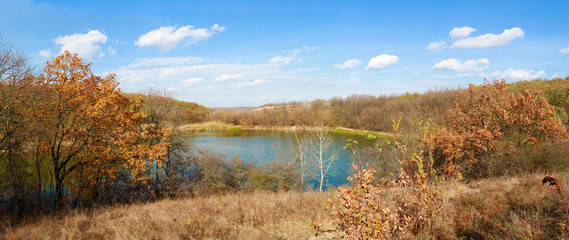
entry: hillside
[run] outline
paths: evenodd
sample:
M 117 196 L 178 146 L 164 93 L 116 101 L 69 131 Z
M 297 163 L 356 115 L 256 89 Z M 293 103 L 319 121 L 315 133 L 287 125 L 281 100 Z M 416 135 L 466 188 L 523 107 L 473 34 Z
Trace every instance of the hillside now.
M 429 117 L 438 125 L 445 125 L 448 121 L 447 112 L 454 107 L 457 91 L 456 89 L 437 89 L 421 93 L 407 93 L 399 95 L 383 96 L 361 95 L 353 95 L 346 98 L 337 97 L 327 100 L 321 99 L 307 102 L 269 103 L 259 107 L 250 109 L 216 109 L 208 114 L 206 118 L 209 121 L 222 121 L 229 124 L 248 126 L 280 127 L 295 126 L 317 126 L 323 123 L 331 127 L 344 127 L 372 131 L 391 132 L 393 120 L 402 118 L 402 130 L 412 131 L 415 119 L 419 116 Z M 528 90 L 538 92 L 541 97 L 547 98 L 549 103 L 557 108 L 558 114 L 565 124 L 569 123 L 567 115 L 569 111 L 569 77 L 549 80 L 538 79 L 527 81 L 520 81 L 508 83 L 508 89 L 513 93 L 519 93 Z
M 149 88 L 149 89 L 140 93 L 124 93 L 129 99 L 134 100 L 138 97 L 142 101 L 145 112 L 149 115 L 148 118 L 150 122 L 161 121 L 176 125 L 196 123 L 203 121 L 211 109 L 197 103 L 177 100 L 170 96 L 165 89 L 161 89 Z

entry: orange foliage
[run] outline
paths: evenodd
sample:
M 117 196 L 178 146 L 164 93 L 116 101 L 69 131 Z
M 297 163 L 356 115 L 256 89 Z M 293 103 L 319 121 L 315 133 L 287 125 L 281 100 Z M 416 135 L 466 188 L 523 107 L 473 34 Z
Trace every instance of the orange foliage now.
M 527 90 L 519 94 L 508 93 L 505 80 L 495 80 L 491 82 L 487 81 L 479 87 L 471 83 L 467 90 L 458 92 L 454 109 L 449 111 L 449 122 L 448 126 L 439 130 L 434 138 L 434 142 L 443 160 L 445 175 L 455 173 L 458 167 L 453 164 L 457 161 L 463 161 L 476 162 L 482 155 L 500 148 L 501 152 L 508 154 L 514 151 L 516 147 L 540 143 L 553 139 L 561 139 L 567 137 L 567 132 L 560 120 L 556 118 L 555 108 L 549 104 L 545 98 L 538 97 L 538 93 L 534 93 Z
M 79 195 L 84 194 L 102 178 L 113 178 L 121 162 L 126 162 L 131 167 L 132 175 L 139 181 L 138 174 L 147 170 L 148 166 L 138 163 L 143 159 L 152 161 L 164 158 L 169 135 L 165 130 L 151 126 L 139 127 L 144 116 L 140 109 L 140 101 L 132 102 L 121 93 L 114 74 L 110 74 L 105 77 L 100 77 L 93 74 L 90 69 L 90 64 L 84 62 L 75 54 L 66 52 L 47 63 L 42 74 L 37 78 L 37 82 L 43 91 L 45 101 L 39 102 L 37 107 L 31 112 L 31 116 L 39 120 L 37 123 L 41 129 L 42 143 L 48 146 L 46 154 L 50 156 L 56 182 L 56 199 L 59 203 L 63 198 L 64 179 L 68 176 L 74 176 L 70 183 L 72 192 Z
M 338 197 L 338 202 L 332 214 L 336 217 L 336 224 L 343 234 L 345 239 L 379 239 L 386 236 L 390 233 L 390 212 L 388 208 L 384 207 L 377 195 L 381 192 L 380 188 L 372 184 L 374 171 L 373 169 L 361 169 L 358 171 L 357 165 L 353 164 L 354 170 L 359 172 L 347 178 L 353 185 L 349 188 L 339 187 L 337 195 Z M 333 205 L 335 203 L 330 200 Z

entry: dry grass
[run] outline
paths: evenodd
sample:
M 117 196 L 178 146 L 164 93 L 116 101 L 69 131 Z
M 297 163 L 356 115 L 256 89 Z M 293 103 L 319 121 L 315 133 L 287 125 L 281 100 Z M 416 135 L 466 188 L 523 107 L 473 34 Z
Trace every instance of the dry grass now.
M 569 192 L 569 174 L 553 174 L 560 181 L 558 186 L 550 186 L 541 182 L 545 174 L 526 174 L 515 177 L 505 177 L 484 179 L 470 183 L 450 183 L 437 185 L 433 187 L 445 190 L 446 196 L 440 204 L 429 206 L 434 214 L 430 216 L 429 220 L 432 224 L 412 233 L 409 229 L 398 230 L 390 233 L 385 233 L 386 239 L 569 239 L 569 224 L 566 214 L 566 207 L 562 197 L 556 187 L 559 186 L 563 192 Z M 393 187 L 391 188 L 383 188 L 377 197 L 378 202 L 383 202 L 383 206 L 393 213 L 406 204 L 410 204 L 410 197 L 417 191 L 411 187 Z M 395 220 L 394 222 L 388 222 L 390 228 L 399 227 L 396 216 L 392 215 L 388 221 Z
M 569 238 L 568 222 L 565 216 L 565 205 L 554 186 L 545 185 L 541 183 L 545 174 L 527 174 L 516 177 L 505 177 L 485 179 L 468 184 L 457 184 L 448 187 L 450 195 L 447 202 L 442 207 L 443 211 L 437 218 L 433 227 L 424 231 L 421 235 L 434 237 L 438 239 L 565 239 Z M 561 182 L 560 186 L 565 191 L 569 190 L 569 176 L 565 174 L 556 174 Z
M 339 233 L 322 232 L 323 229 L 332 229 L 330 211 L 327 201 L 336 197 L 334 192 L 321 193 L 313 192 L 284 192 L 280 193 L 264 192 L 236 193 L 226 195 L 162 201 L 129 205 L 122 205 L 100 208 L 89 213 L 81 212 L 62 213 L 55 216 L 45 216 L 26 224 L 6 228 L 0 239 L 319 239 L 326 239 L 340 236 Z M 432 226 L 423 229 L 411 238 L 420 239 L 569 239 L 569 229 L 563 201 L 555 187 L 540 183 L 545 174 L 527 174 L 516 177 L 502 177 L 481 180 L 466 184 L 458 183 L 440 185 L 436 188 L 444 188 L 448 194 L 446 200 L 439 206 L 440 212 L 433 217 Z M 413 189 L 409 188 L 392 187 L 383 189 L 380 197 L 387 207 L 394 209 L 397 205 L 395 201 L 402 201 L 396 196 L 409 195 Z M 569 192 L 569 174 L 553 174 L 558 180 L 563 192 Z M 398 236 L 405 240 L 410 236 Z
M 30 224 L 8 228 L 1 238 L 10 239 L 298 239 L 327 238 L 311 227 L 317 222 L 329 221 L 330 216 L 326 207 L 327 201 L 332 196 L 328 193 L 307 192 L 303 193 L 287 192 L 281 193 L 261 192 L 246 194 L 239 193 L 217 196 L 175 200 L 163 200 L 159 202 L 119 206 L 98 209 L 88 214 L 81 212 L 73 212 L 60 217 L 46 216 Z

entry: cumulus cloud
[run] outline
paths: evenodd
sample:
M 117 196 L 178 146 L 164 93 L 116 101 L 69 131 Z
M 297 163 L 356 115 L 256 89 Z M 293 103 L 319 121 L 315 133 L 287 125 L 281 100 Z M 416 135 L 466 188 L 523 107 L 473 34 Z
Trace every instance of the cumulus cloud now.
M 456 27 L 452 29 L 449 33 L 449 36 L 453 39 L 460 39 L 465 37 L 469 35 L 473 32 L 477 30 L 476 29 L 466 26 L 462 26 L 464 27 Z
M 394 55 L 383 54 L 378 56 L 371 58 L 368 64 L 365 69 L 366 70 L 378 70 L 390 65 L 394 64 L 399 61 L 399 60 L 398 56 Z
M 224 81 L 234 79 L 238 79 L 242 78 L 244 74 L 222 74 L 222 75 L 214 79 L 216 81 Z
M 354 68 L 358 66 L 362 63 L 360 60 L 356 59 L 351 59 L 344 62 L 344 63 L 340 65 L 341 64 L 333 64 L 333 67 L 338 69 L 345 70 L 349 70 Z
M 559 52 L 563 55 L 569 55 L 569 47 L 563 49 Z
M 178 28 L 174 26 L 165 26 L 151 31 L 139 37 L 139 38 L 134 44 L 140 47 L 150 46 L 154 46 L 165 52 L 175 48 L 180 44 L 189 45 L 194 44 L 200 41 L 204 41 L 211 37 L 216 33 L 225 32 L 225 28 L 215 23 L 210 29 L 204 28 L 195 28 L 191 25 L 183 26 Z
M 503 79 L 522 80 L 529 80 L 538 78 L 542 78 L 546 76 L 546 73 L 542 70 L 538 71 L 527 69 L 515 69 L 509 68 L 509 69 L 502 71 L 496 71 L 492 73 L 487 74 L 483 74 L 487 77 L 491 77 Z
M 257 80 L 244 82 L 238 84 L 237 87 L 245 87 L 258 85 L 263 84 L 268 82 L 268 81 L 261 79 L 255 79 Z
M 183 80 L 181 86 L 185 86 L 187 87 L 195 85 L 200 83 L 204 81 L 204 79 L 202 78 L 189 78 L 191 79 Z
M 442 39 L 439 39 L 439 40 L 432 42 L 428 45 L 427 50 L 436 51 L 434 50 L 442 49 L 444 47 L 445 43 Z
M 107 39 L 108 39 L 106 35 L 97 30 L 92 30 L 85 34 L 81 34 L 77 33 L 75 34 L 62 36 L 58 37 L 53 40 L 56 44 L 61 45 L 60 52 L 68 51 L 72 53 L 77 53 L 81 57 L 87 58 L 100 57 L 105 56 L 100 45 L 106 43 Z
M 468 60 L 469 61 L 461 62 L 460 60 L 453 58 L 443 60 L 437 63 L 433 66 L 434 69 L 458 72 L 478 72 L 482 71 L 487 68 L 490 62 L 489 60 L 485 58 Z
M 45 49 L 40 51 L 39 50 L 39 55 L 45 58 L 52 56 L 52 54 L 51 49 Z
M 137 59 L 133 62 L 128 65 L 128 67 L 133 68 L 139 67 L 154 66 L 168 66 L 181 65 L 194 64 L 203 61 L 203 59 L 202 58 L 194 57 L 157 57 L 153 58 L 143 58 Z
M 303 52 L 313 51 L 317 48 L 313 47 L 310 47 L 304 46 L 303 47 L 292 51 L 290 55 L 286 57 L 281 56 L 283 55 L 276 56 L 272 58 L 268 61 L 268 63 L 273 64 L 284 64 L 284 65 L 292 63 L 299 63 L 303 60 L 299 56 L 300 53 Z
M 488 48 L 504 46 L 508 44 L 513 40 L 517 38 L 520 38 L 524 36 L 524 32 L 520 27 L 515 27 L 510 29 L 506 29 L 500 34 L 486 34 L 475 37 L 470 37 L 458 40 L 454 42 L 451 48 Z

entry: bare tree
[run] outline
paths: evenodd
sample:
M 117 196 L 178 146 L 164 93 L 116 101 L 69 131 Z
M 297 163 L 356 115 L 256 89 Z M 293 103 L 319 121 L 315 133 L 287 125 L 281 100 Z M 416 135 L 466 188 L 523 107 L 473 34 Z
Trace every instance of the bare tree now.
M 148 124 L 162 125 L 166 120 L 171 112 L 173 107 L 172 98 L 171 100 L 172 95 L 167 89 L 163 89 L 150 87 L 146 90 L 142 91 L 142 99 L 144 103 L 143 109 L 147 116 L 146 120 Z
M 310 145 L 312 157 L 317 169 L 317 177 L 316 179 L 319 183 L 319 191 L 322 192 L 323 185 L 335 161 L 338 159 L 339 151 L 334 145 L 333 137 L 329 131 L 322 125 L 313 133 L 312 138 Z
M 29 121 L 25 118 L 22 110 L 29 100 L 35 97 L 30 91 L 29 83 L 31 68 L 28 61 L 28 57 L 23 53 L 15 49 L 11 46 L 2 42 L 0 37 L 0 180 L 0 195 L 5 195 L 10 196 L 10 201 L 17 207 L 16 210 L 21 212 L 26 202 L 25 198 L 29 197 L 31 172 L 25 170 L 30 164 L 25 158 L 26 143 L 28 138 L 30 138 Z
M 304 188 L 306 180 L 314 176 L 313 163 L 310 159 L 309 151 L 310 149 L 310 138 L 304 138 L 298 135 L 300 134 L 295 134 L 295 141 L 296 145 L 292 149 L 296 162 L 298 166 L 298 170 L 300 179 L 300 186 L 303 190 Z

